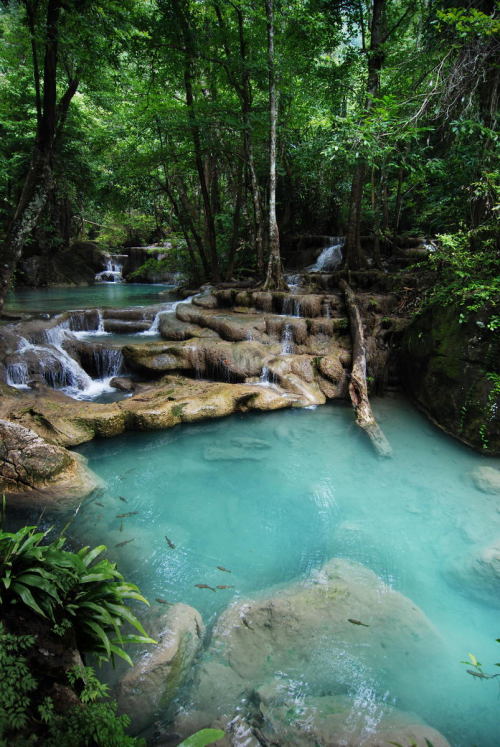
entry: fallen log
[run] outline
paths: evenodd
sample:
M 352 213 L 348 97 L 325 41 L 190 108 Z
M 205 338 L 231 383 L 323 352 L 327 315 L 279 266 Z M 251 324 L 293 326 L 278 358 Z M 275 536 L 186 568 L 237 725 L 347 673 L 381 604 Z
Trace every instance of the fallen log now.
M 385 457 L 392 456 L 392 449 L 386 437 L 374 417 L 369 400 L 366 373 L 366 351 L 362 321 L 354 293 L 351 288 L 345 280 L 340 280 L 339 287 L 343 290 L 349 318 L 353 350 L 352 351 L 352 367 L 349 386 L 349 395 L 356 414 L 356 422 L 368 435 L 378 455 Z

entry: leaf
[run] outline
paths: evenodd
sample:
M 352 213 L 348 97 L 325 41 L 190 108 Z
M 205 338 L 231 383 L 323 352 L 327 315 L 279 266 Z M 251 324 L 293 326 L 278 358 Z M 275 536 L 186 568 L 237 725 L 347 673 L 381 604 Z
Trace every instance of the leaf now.
M 473 653 L 468 653 L 468 656 L 470 661 L 474 667 L 479 667 L 480 665 Z
M 103 628 L 93 621 L 91 620 L 84 620 L 84 626 L 88 628 L 96 634 L 98 638 L 102 643 L 105 649 L 109 658 L 111 655 L 111 648 L 109 639 Z
M 224 737 L 224 731 L 220 729 L 202 729 L 181 742 L 177 747 L 205 747 Z
M 91 550 L 85 555 L 82 550 L 78 554 L 81 558 L 85 566 L 88 567 L 93 561 L 97 557 L 103 552 L 107 549 L 105 545 L 100 545 Z M 90 548 L 83 548 L 87 551 Z
M 119 647 L 115 645 L 111 644 L 110 645 L 110 650 L 112 654 L 114 654 L 118 656 L 124 660 L 131 666 L 133 666 L 133 663 L 129 655 Z
M 41 608 L 36 601 L 28 587 L 23 586 L 23 584 L 15 582 L 17 583 L 12 584 L 12 590 L 16 592 L 25 604 L 39 614 L 46 618 L 48 617 L 47 615 Z

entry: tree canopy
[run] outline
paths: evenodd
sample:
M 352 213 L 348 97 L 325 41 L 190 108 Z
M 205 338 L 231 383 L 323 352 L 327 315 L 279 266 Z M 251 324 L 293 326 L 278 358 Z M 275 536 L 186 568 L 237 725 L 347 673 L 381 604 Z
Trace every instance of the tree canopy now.
M 498 185 L 495 119 L 499 93 L 498 12 L 492 0 L 417 2 L 406 0 L 287 0 L 201 0 L 3 0 L 0 9 L 0 205 L 3 295 L 20 256 L 33 242 L 55 252 L 76 237 L 94 236 L 115 243 L 150 241 L 176 235 L 183 239 L 184 265 L 196 279 L 229 279 L 237 271 L 251 271 L 263 277 L 270 250 L 298 234 L 347 234 L 347 263 L 353 267 L 379 263 L 403 231 L 426 235 L 467 233 L 472 248 L 491 236 Z M 275 201 L 276 223 L 269 220 Z

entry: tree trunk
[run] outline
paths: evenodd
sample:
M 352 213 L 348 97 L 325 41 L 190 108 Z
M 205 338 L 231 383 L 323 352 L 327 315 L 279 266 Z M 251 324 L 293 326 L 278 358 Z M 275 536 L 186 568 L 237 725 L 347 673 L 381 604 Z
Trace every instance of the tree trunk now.
M 273 0 L 265 0 L 267 23 L 268 47 L 269 93 L 270 137 L 269 160 L 269 246 L 270 251 L 266 278 L 264 285 L 265 290 L 287 288 L 284 280 L 280 252 L 279 231 L 276 216 L 276 140 L 278 107 L 277 100 L 275 73 L 274 44 L 274 15 Z
M 357 269 L 365 265 L 361 247 L 360 234 L 361 214 L 363 190 L 366 168 L 365 162 L 361 160 L 355 166 L 351 189 L 351 197 L 345 246 L 345 264 L 348 269 Z M 366 102 L 364 108 L 364 116 L 368 115 L 373 105 L 373 98 L 378 95 L 380 84 L 380 74 L 384 59 L 383 43 L 384 39 L 384 10 L 386 0 L 373 0 L 370 42 L 370 48 L 368 53 Z
M 184 43 L 184 83 L 189 126 L 194 150 L 195 164 L 202 197 L 205 220 L 205 226 L 211 269 L 211 277 L 217 283 L 220 279 L 215 223 L 202 152 L 200 127 L 197 123 L 194 107 L 193 78 L 193 71 L 195 55 L 195 47 L 189 20 L 186 16 L 186 8 L 180 4 L 179 0 L 173 0 L 173 6 L 182 31 Z
M 383 432 L 373 416 L 368 396 L 366 373 L 366 352 L 362 320 L 353 291 L 345 280 L 341 280 L 339 286 L 344 292 L 349 317 L 352 343 L 352 367 L 349 388 L 351 401 L 356 413 L 356 422 L 368 435 L 379 456 L 388 457 L 392 455 L 392 449 Z
M 17 264 L 27 241 L 36 226 L 46 204 L 52 185 L 52 160 L 58 122 L 57 90 L 56 85 L 58 57 L 58 27 L 61 8 L 61 0 L 49 0 L 46 12 L 44 49 L 43 92 L 39 82 L 35 84 L 37 119 L 37 129 L 30 169 L 26 177 L 14 216 L 2 245 L 1 252 L 0 279 L 0 312 L 3 308 L 7 292 Z M 32 62 L 35 79 L 39 77 L 39 65 L 35 46 Z M 64 98 L 64 117 L 72 97 L 76 91 L 76 87 L 71 89 L 71 95 L 66 92 Z M 28 13 L 28 24 L 31 33 L 33 29 L 33 16 Z

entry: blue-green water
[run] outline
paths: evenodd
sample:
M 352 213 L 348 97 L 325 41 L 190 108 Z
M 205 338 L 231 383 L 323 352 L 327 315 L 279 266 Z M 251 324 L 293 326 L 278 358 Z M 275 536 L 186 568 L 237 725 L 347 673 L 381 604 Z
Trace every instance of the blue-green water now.
M 477 597 L 489 591 L 481 577 L 459 578 L 451 572 L 469 556 L 500 538 L 500 499 L 476 490 L 469 474 L 476 466 L 500 466 L 500 460 L 487 460 L 440 433 L 402 399 L 378 400 L 374 409 L 394 449 L 394 459 L 380 460 L 375 456 L 364 434 L 355 427 L 350 406 L 335 406 L 239 416 L 180 427 L 160 433 L 136 434 L 87 444 L 79 449 L 108 486 L 99 500 L 105 507 L 88 502 L 78 512 L 76 528 L 86 543 L 105 543 L 127 576 L 139 584 L 148 598 L 161 597 L 195 606 L 209 624 L 232 599 L 258 595 L 271 586 L 306 578 L 331 557 L 345 557 L 363 564 L 419 606 L 435 626 L 443 641 L 443 660 L 432 660 L 432 683 L 423 667 L 404 691 L 375 689 L 375 697 L 420 715 L 458 747 L 493 747 L 500 743 L 498 680 L 485 681 L 470 677 L 461 661 L 472 651 L 490 673 L 499 657 L 500 609 Z M 232 584 L 236 588 L 212 592 L 194 585 Z M 134 511 L 138 514 L 120 520 L 116 515 Z M 218 570 L 218 564 L 232 571 L 231 576 Z M 114 546 L 129 539 L 134 540 L 120 549 Z M 176 545 L 169 549 L 165 535 Z
M 90 286 L 78 286 L 18 289 L 8 294 L 5 306 L 5 311 L 40 312 L 60 312 L 70 309 L 95 308 L 114 308 L 157 304 L 166 300 L 159 295 L 163 291 L 171 290 L 175 286 L 161 284 L 103 283 L 97 283 Z

